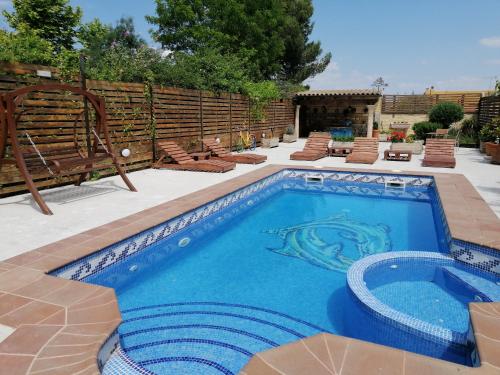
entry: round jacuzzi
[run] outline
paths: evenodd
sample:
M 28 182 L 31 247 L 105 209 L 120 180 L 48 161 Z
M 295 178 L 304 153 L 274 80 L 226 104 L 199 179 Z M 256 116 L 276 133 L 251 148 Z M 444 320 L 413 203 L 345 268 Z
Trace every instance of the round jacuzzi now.
M 354 337 L 363 337 L 375 342 L 417 352 L 423 353 L 435 351 L 436 347 L 440 348 L 441 358 L 469 365 L 474 363 L 474 340 L 470 326 L 468 303 L 500 300 L 500 288 L 491 274 L 467 267 L 447 256 L 433 252 L 424 252 L 409 251 L 383 253 L 364 258 L 351 265 L 347 275 L 347 284 L 352 297 L 353 308 L 348 310 L 353 314 L 346 322 L 350 334 Z

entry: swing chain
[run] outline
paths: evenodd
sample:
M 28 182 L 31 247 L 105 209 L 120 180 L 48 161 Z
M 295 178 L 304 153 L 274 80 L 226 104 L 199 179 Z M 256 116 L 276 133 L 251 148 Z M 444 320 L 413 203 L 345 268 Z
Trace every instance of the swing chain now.
M 51 175 L 54 175 L 53 171 L 51 169 L 47 163 L 45 159 L 30 136 L 26 131 L 25 134 L 27 138 L 36 152 L 43 163 L 48 170 Z

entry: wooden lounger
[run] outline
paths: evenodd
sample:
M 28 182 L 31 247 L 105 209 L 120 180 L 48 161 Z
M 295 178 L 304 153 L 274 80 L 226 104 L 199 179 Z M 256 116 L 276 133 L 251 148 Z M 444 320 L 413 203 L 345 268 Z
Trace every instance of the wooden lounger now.
M 290 155 L 290 160 L 295 160 L 314 161 L 322 158 L 328 155 L 328 144 L 331 139 L 331 135 L 329 133 L 321 132 L 311 132 L 307 140 L 303 150 L 295 152 Z
M 354 144 L 352 152 L 346 157 L 346 162 L 351 163 L 356 163 L 373 164 L 378 158 L 378 138 L 370 138 L 358 137 L 354 139 Z
M 158 161 L 152 166 L 155 168 L 169 169 L 194 171 L 215 172 L 226 172 L 235 168 L 236 164 L 235 163 L 222 160 L 211 160 L 213 159 L 195 161 L 190 155 L 173 141 L 158 141 L 157 144 L 162 155 Z M 167 156 L 172 159 L 173 163 L 165 163 L 164 160 Z
M 224 148 L 220 143 L 217 143 L 215 139 L 203 139 L 202 141 L 204 145 L 211 153 L 211 155 L 218 159 L 230 162 L 245 164 L 257 164 L 265 162 L 267 160 L 267 156 L 250 153 L 239 154 L 235 154 L 231 153 Z
M 430 167 L 434 167 L 455 168 L 456 162 L 454 155 L 455 139 L 439 139 L 435 138 L 429 139 L 429 137 L 426 141 L 424 158 L 422 165 Z

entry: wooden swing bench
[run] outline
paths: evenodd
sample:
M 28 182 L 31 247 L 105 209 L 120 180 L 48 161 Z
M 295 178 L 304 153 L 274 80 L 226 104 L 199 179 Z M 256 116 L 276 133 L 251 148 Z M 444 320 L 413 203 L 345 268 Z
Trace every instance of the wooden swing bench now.
M 0 140 L 0 169 L 3 164 L 16 164 L 29 190 L 43 213 L 49 215 L 53 214 L 36 187 L 34 180 L 42 178 L 78 175 L 77 186 L 85 181 L 90 172 L 111 168 L 115 168 L 131 191 L 137 191 L 128 178 L 112 150 L 112 144 L 107 127 L 105 105 L 104 99 L 78 87 L 62 84 L 50 84 L 25 87 L 0 95 L 0 123 L 1 127 Z M 80 112 L 74 122 L 73 131 L 73 139 L 64 138 L 58 142 L 46 144 L 35 142 L 27 130 L 23 132 L 19 128 L 18 124 L 20 117 L 28 111 L 16 112 L 26 95 L 36 91 L 68 91 L 74 94 L 82 95 L 95 110 L 95 126 L 87 139 L 93 139 L 92 145 L 88 147 L 89 152 L 83 152 L 77 140 L 77 125 L 85 111 Z M 7 139 L 11 140 L 10 144 L 14 158 L 6 158 Z M 107 159 L 109 163 L 102 163 Z

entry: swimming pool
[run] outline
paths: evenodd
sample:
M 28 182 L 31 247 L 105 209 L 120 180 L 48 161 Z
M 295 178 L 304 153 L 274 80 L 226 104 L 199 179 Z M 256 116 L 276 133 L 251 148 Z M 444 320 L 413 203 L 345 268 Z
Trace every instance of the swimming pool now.
M 450 241 L 431 178 L 387 176 L 382 175 L 288 171 L 211 204 L 151 232 L 140 236 L 79 264 L 61 269 L 55 274 L 115 288 L 124 320 L 119 330 L 123 351 L 134 361 L 148 370 L 158 373 L 237 373 L 254 353 L 321 332 L 349 334 L 349 326 L 345 324 L 351 314 L 350 296 L 346 288 L 346 271 L 358 260 L 370 255 L 411 249 L 441 253 L 449 252 Z

